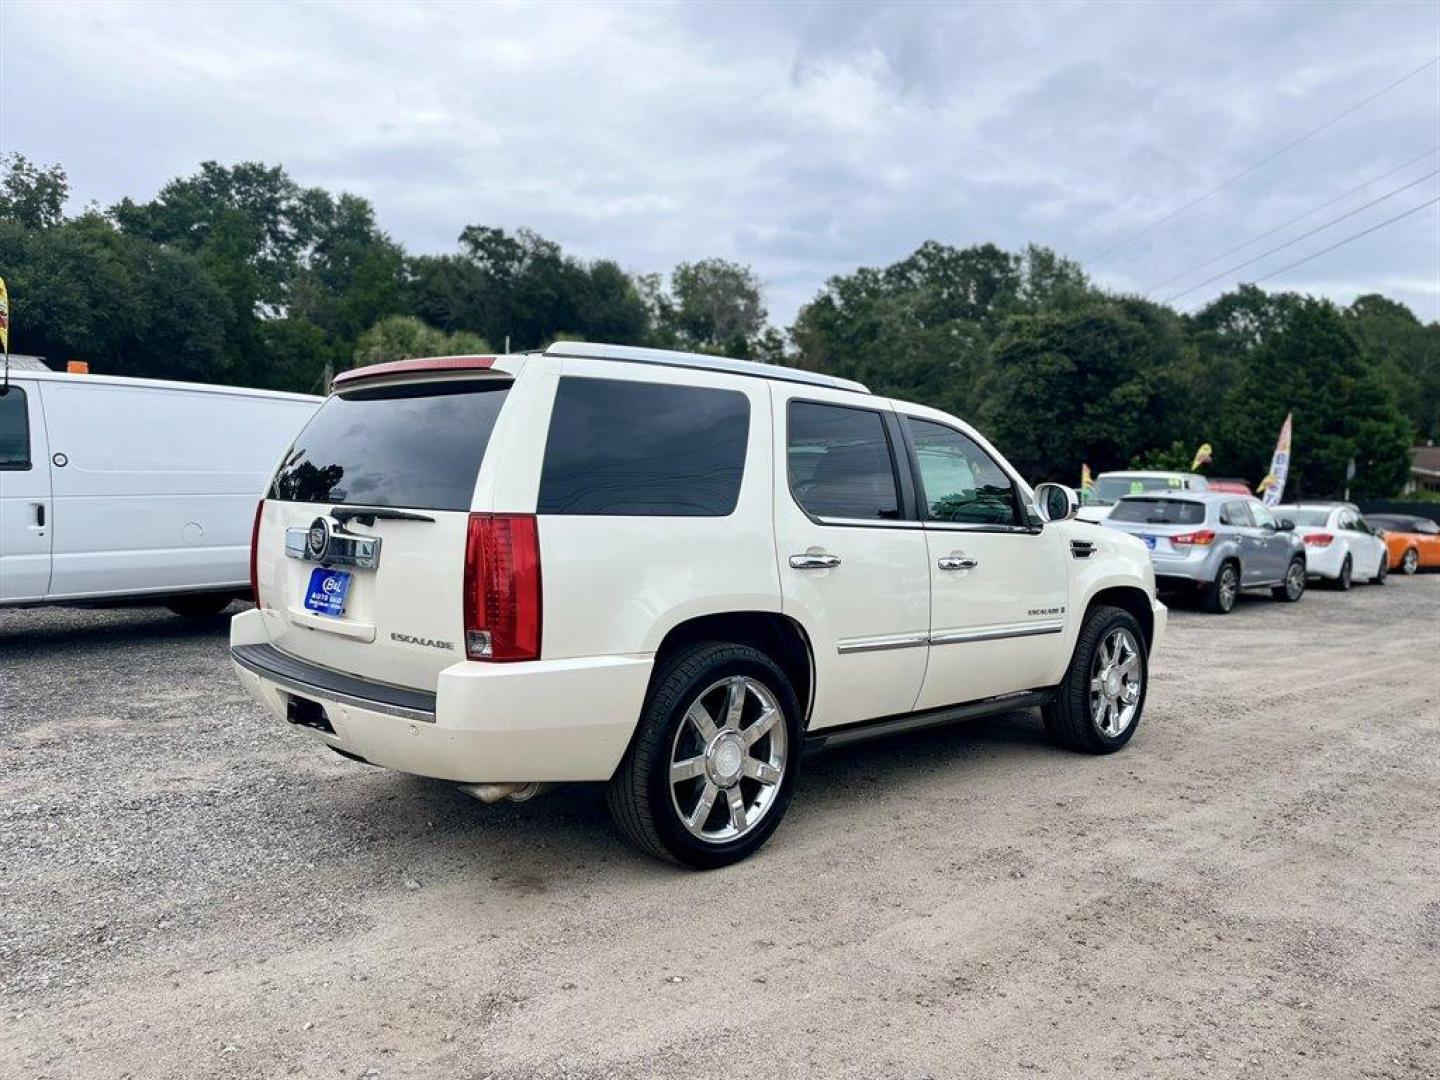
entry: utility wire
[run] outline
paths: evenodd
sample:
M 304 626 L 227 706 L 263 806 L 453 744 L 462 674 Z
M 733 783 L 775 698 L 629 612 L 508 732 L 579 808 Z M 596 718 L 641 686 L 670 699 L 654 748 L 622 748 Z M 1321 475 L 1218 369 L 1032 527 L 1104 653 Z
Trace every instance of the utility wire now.
M 1280 224 L 1175 275 L 1145 290 L 1147 296 L 1196 272 L 1207 268 L 1217 262 L 1281 231 L 1296 223 L 1321 211 L 1379 181 L 1389 177 L 1440 151 L 1439 145 L 1384 173 L 1371 177 L 1355 187 L 1320 204 Z
M 1440 202 L 1440 195 L 1388 219 L 1357 233 L 1253 280 L 1250 284 L 1257 284 L 1275 277 L 1322 255 L 1326 254 L 1388 226 Z
M 1227 277 L 1248 266 L 1295 244 L 1392 197 L 1440 174 L 1440 168 L 1347 212 L 1268 250 L 1167 298 L 1164 302 L 1169 304 L 1186 295 L 1214 282 Z
M 1100 254 L 1097 258 L 1105 258 L 1244 178 L 1352 114 L 1440 61 L 1440 56 L 1432 58 L 1354 105 L 1281 147 L 1252 165 L 1127 237 Z

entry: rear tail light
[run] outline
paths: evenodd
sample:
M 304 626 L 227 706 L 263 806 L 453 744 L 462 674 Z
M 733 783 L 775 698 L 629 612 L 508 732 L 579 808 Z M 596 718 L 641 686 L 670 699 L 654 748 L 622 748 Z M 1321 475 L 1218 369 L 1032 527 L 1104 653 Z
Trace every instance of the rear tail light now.
M 1170 543 L 1175 546 L 1208 546 L 1214 542 L 1216 535 L 1214 531 L 1205 529 L 1170 537 Z
M 540 652 L 541 630 L 541 578 L 537 520 L 533 515 L 473 514 L 469 517 L 464 586 L 466 654 L 472 660 L 517 661 L 538 659 Z
M 1332 534 L 1326 533 L 1310 533 L 1303 536 L 1303 541 L 1306 546 L 1321 547 L 1327 547 L 1333 542 L 1334 538 Z
M 249 561 L 250 582 L 253 600 L 257 608 L 262 606 L 258 578 L 258 547 L 260 531 L 265 503 L 262 498 L 257 505 L 254 516 L 250 546 Z

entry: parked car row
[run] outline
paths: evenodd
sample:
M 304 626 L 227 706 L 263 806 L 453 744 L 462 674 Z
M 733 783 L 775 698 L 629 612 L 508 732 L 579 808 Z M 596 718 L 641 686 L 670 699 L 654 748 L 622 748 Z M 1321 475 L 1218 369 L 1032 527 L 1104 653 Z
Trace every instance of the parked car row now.
M 1149 548 L 1160 589 L 1197 598 L 1205 609 L 1219 614 L 1232 611 L 1241 590 L 1268 588 L 1275 599 L 1291 603 L 1300 600 L 1308 580 L 1318 580 L 1344 592 L 1357 580 L 1383 585 L 1391 568 L 1411 575 L 1423 567 L 1440 565 L 1440 526 L 1425 518 L 1381 514 L 1367 520 L 1353 503 L 1329 501 L 1282 504 L 1271 508 L 1252 496 L 1226 488 L 1192 486 L 1195 476 L 1176 480 L 1177 474 L 1156 474 L 1160 479 L 1145 484 L 1138 474 L 1127 474 L 1127 483 L 1143 485 L 1143 493 L 1120 495 L 1098 520 L 1106 526 L 1138 537 Z

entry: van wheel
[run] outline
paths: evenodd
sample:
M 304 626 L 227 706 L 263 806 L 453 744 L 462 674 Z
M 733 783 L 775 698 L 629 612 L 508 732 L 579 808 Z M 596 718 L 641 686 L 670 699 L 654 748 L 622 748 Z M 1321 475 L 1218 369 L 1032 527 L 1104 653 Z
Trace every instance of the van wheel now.
M 1412 575 L 1417 572 L 1419 564 L 1418 550 L 1412 546 L 1406 550 L 1401 562 L 1401 569 L 1404 574 L 1408 575 Z
M 1240 590 L 1240 572 L 1238 563 L 1232 560 L 1223 563 L 1216 577 L 1204 591 L 1202 598 L 1202 607 L 1211 613 L 1228 614 L 1234 607 Z
M 1304 560 L 1297 557 L 1290 562 L 1282 585 L 1273 587 L 1271 591 L 1274 599 L 1287 602 L 1296 602 L 1303 596 L 1306 586 L 1306 570 Z
M 165 602 L 165 606 L 173 613 L 187 618 L 202 618 L 213 617 L 221 613 L 233 602 L 234 598 L 232 594 L 187 594 L 172 597 Z
M 1086 615 L 1069 668 L 1052 701 L 1041 709 L 1047 731 L 1061 746 L 1092 753 L 1110 753 L 1123 747 L 1134 734 L 1143 714 L 1148 678 L 1148 661 L 1139 624 L 1132 614 L 1115 607 L 1097 606 Z
M 631 746 L 607 789 L 607 804 L 620 829 L 633 844 L 652 855 L 698 870 L 731 865 L 759 849 L 776 829 L 788 805 L 800 762 L 799 705 L 788 679 L 769 657 L 750 646 L 709 642 L 685 646 L 665 660 L 654 681 Z

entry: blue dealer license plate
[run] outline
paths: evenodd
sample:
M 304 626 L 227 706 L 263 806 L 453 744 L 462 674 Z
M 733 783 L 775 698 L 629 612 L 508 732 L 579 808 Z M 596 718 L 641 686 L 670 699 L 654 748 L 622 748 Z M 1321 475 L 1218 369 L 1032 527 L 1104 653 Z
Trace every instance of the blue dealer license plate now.
M 331 616 L 340 616 L 343 612 L 351 578 L 350 572 L 317 568 L 312 571 L 303 606 L 308 610 Z

